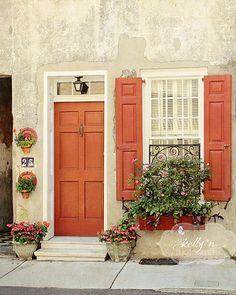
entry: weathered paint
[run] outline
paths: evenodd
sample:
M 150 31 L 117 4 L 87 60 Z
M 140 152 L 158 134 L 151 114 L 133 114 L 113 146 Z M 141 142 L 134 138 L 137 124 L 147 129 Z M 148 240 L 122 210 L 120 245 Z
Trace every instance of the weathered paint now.
M 11 78 L 0 78 L 0 230 L 4 229 L 6 228 L 6 224 L 12 222 L 12 111 Z
M 13 104 L 14 126 L 18 128 L 27 126 L 36 128 L 39 138 L 37 144 L 33 147 L 31 155 L 35 157 L 36 162 L 35 171 L 39 180 L 37 190 L 26 203 L 15 191 L 14 196 L 15 219 L 20 220 L 26 217 L 32 220 L 42 219 L 42 185 L 43 173 L 42 168 L 43 154 L 42 147 L 44 136 L 42 131 L 43 117 L 43 71 L 98 70 L 108 70 L 108 135 L 109 139 L 108 152 L 108 160 L 110 164 L 108 168 L 108 224 L 114 223 L 119 219 L 121 211 L 121 204 L 116 199 L 115 193 L 116 181 L 115 171 L 116 167 L 115 142 L 115 113 L 114 100 L 115 78 L 120 76 L 123 68 L 135 69 L 139 75 L 141 69 L 197 67 L 207 66 L 209 74 L 222 74 L 229 73 L 233 75 L 233 86 L 236 78 L 236 25 L 235 21 L 236 5 L 235 0 L 198 0 L 182 0 L 178 1 L 168 0 L 120 0 L 83 0 L 79 1 L 67 0 L 53 1 L 55 0 L 33 1 L 26 0 L 16 1 L 7 0 L 9 5 L 1 4 L 0 15 L 3 21 L 0 37 L 0 59 L 2 67 L 0 73 L 13 74 Z M 233 198 L 225 211 L 223 204 L 214 209 L 216 213 L 220 212 L 225 218 L 222 222 L 227 228 L 236 232 L 235 203 L 235 192 L 236 164 L 234 160 L 233 165 Z M 138 254 L 146 253 L 153 254 L 158 254 L 158 248 L 147 248 L 147 243 L 154 245 L 161 233 L 142 233 L 143 238 L 139 242 L 136 250 Z M 21 151 L 14 146 L 13 162 L 14 160 L 14 184 L 19 172 L 17 166 L 20 162 Z M 233 160 L 235 157 L 236 131 L 234 108 L 232 117 L 233 135 Z M 233 106 L 235 106 L 235 87 L 233 87 Z

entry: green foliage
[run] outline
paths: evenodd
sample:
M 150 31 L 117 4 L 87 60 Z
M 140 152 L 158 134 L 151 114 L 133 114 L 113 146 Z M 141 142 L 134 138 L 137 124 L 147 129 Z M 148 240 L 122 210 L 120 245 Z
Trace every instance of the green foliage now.
M 28 137 L 26 137 L 23 133 L 19 132 L 18 135 L 15 136 L 15 141 L 17 146 L 22 147 L 33 146 L 31 145 L 35 144 L 35 139 Z
M 23 190 L 30 192 L 35 190 L 35 186 L 34 181 L 32 178 L 28 179 L 21 178 L 16 185 L 17 191 L 20 192 L 25 191 Z
M 211 202 L 207 202 L 201 201 L 200 191 L 200 187 L 202 183 L 210 178 L 210 172 L 209 167 L 203 165 L 199 160 L 179 159 L 166 159 L 168 160 L 157 161 L 150 165 L 142 167 L 136 174 L 141 176 L 135 178 L 136 188 L 136 201 L 130 202 L 130 212 L 131 216 L 138 217 L 156 216 L 158 218 L 162 215 L 173 215 L 177 220 L 179 216 L 190 214 L 205 216 L 209 215 L 214 204 Z

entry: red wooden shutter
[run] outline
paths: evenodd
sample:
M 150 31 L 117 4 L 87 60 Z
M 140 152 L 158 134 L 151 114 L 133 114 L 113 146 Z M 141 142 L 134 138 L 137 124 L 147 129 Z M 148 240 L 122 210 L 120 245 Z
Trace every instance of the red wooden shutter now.
M 137 159 L 142 164 L 142 78 L 117 78 L 116 81 L 116 164 L 117 200 L 133 200 L 134 198 L 133 194 L 135 190 L 134 183 L 129 182 L 130 175 L 135 173 L 133 159 Z
M 232 148 L 231 135 L 231 128 L 232 118 L 231 111 L 232 99 L 231 95 L 232 91 L 232 79 L 231 75 L 225 75 L 223 76 L 208 76 L 204 77 L 204 134 L 204 162 L 210 164 L 212 176 L 211 175 L 211 180 L 205 183 L 204 192 L 205 199 L 207 200 L 228 201 L 231 197 L 231 188 L 232 184 L 231 167 L 231 152 Z

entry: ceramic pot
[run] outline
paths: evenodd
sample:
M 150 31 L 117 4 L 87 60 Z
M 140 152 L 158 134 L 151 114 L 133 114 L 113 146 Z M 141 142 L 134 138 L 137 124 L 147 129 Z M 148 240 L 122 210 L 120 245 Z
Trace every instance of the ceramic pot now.
M 130 242 L 128 243 L 106 243 L 107 251 L 112 261 L 119 262 L 123 261 L 127 261 L 130 255 L 132 248 L 132 243 Z
M 29 154 L 30 153 L 31 145 L 27 146 L 22 146 L 21 148 L 24 154 Z
M 37 250 L 38 244 L 36 243 L 26 244 L 22 244 L 14 242 L 14 250 L 17 255 L 18 256 L 20 260 L 32 260 L 33 253 Z
M 22 190 L 21 192 L 23 200 L 24 199 L 28 199 L 30 194 L 30 192 L 25 190 Z

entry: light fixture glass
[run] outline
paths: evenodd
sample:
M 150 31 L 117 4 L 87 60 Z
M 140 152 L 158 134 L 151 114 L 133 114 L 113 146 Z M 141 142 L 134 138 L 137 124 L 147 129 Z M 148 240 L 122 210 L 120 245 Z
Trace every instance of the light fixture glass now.
M 87 94 L 88 88 L 89 88 L 87 84 L 85 83 L 87 82 L 83 82 L 82 83 L 81 78 L 83 78 L 83 76 L 77 76 L 75 77 L 77 80 L 73 82 L 74 88 L 76 92 L 80 92 L 82 94 Z

